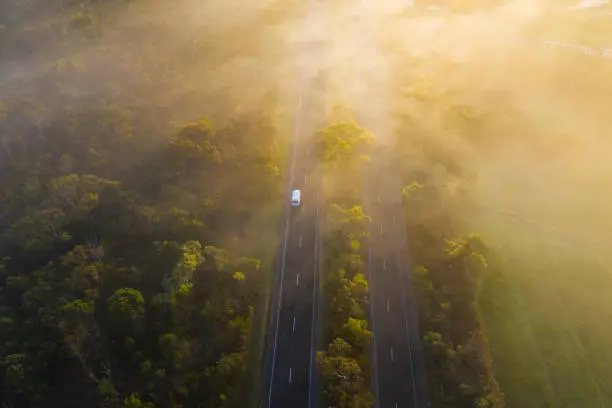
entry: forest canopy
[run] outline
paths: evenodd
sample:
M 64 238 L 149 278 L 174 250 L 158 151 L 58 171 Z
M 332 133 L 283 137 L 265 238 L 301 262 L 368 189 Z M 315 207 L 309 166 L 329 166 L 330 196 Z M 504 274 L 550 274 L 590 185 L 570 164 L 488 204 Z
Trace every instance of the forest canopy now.
M 219 24 L 206 26 L 199 37 L 187 10 L 178 7 L 159 14 L 161 2 L 152 2 L 144 14 L 141 2 L 64 1 L 0 2 L 0 51 L 11 63 L 0 66 L 0 359 L 0 401 L 12 407 L 245 407 L 248 399 L 249 367 L 257 350 L 252 348 L 253 324 L 264 293 L 266 255 L 252 239 L 259 225 L 274 225 L 275 219 L 267 218 L 281 194 L 283 142 L 278 133 L 276 89 L 264 81 L 238 95 L 215 87 L 237 79 L 236 59 L 273 60 L 266 49 L 233 41 L 231 33 L 222 33 Z M 250 15 L 254 41 L 269 35 L 260 22 L 273 16 L 245 10 L 238 18 Z M 240 111 L 232 107 L 239 96 L 243 100 Z M 215 70 L 225 63 L 226 76 Z M 228 61 L 228 52 L 237 58 Z

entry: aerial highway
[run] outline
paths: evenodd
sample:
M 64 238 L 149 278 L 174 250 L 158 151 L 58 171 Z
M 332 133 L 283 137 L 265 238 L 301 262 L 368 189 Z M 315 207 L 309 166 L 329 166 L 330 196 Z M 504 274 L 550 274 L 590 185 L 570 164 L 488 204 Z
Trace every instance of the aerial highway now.
M 407 257 L 407 243 L 401 194 L 401 183 L 387 163 L 384 153 L 373 157 L 365 172 L 364 211 L 373 218 L 369 228 L 370 244 L 368 249 L 367 266 L 370 285 L 370 323 L 374 338 L 373 357 L 373 386 L 378 408 L 423 408 L 428 406 L 427 391 L 424 366 L 416 308 L 412 291 L 409 261 Z
M 319 227 L 322 223 L 320 207 L 322 180 L 317 171 L 317 158 L 313 151 L 312 135 L 325 117 L 325 101 L 326 73 L 323 69 L 328 42 L 320 35 L 318 40 L 308 39 L 302 42 L 298 53 L 304 68 L 300 74 L 296 119 L 289 164 L 289 179 L 286 188 L 286 212 L 275 267 L 262 376 L 264 381 L 260 408 L 315 408 L 317 401 L 315 354 L 317 334 L 318 287 L 321 256 L 321 239 Z M 374 335 L 372 385 L 378 408 L 424 408 L 428 406 L 420 339 L 406 256 L 407 244 L 403 225 L 400 182 L 385 174 L 393 169 L 379 169 L 384 161 L 384 155 L 375 156 L 365 170 L 365 211 L 373 217 L 367 265 L 371 291 L 370 323 Z M 372 103 L 372 97 L 385 101 L 384 66 L 377 58 L 376 45 L 354 36 L 358 51 L 369 63 L 354 70 L 355 99 L 370 101 L 360 111 L 358 121 L 375 133 L 385 134 L 391 130 L 381 125 L 388 114 L 386 103 Z M 300 208 L 290 207 L 291 191 L 296 188 L 301 189 L 302 204 Z M 316 11 L 311 0 L 309 20 L 316 20 Z M 306 24 L 311 32 L 320 32 L 316 24 Z
M 301 68 L 294 133 L 291 142 L 291 155 L 289 165 L 289 178 L 286 190 L 286 211 L 282 234 L 282 241 L 278 251 L 274 271 L 274 279 L 270 306 L 262 377 L 264 390 L 259 406 L 269 408 L 313 408 L 316 403 L 316 372 L 315 359 L 318 297 L 318 280 L 320 259 L 319 210 L 319 200 L 321 192 L 321 178 L 317 171 L 317 157 L 313 149 L 312 135 L 325 118 L 325 79 L 323 71 L 312 67 L 312 61 L 320 61 L 323 57 L 324 43 L 317 41 L 305 41 L 300 44 L 303 61 L 310 66 Z M 290 206 L 291 193 L 293 189 L 300 189 L 302 199 L 300 207 Z
M 363 169 L 363 211 L 372 218 L 369 228 L 369 242 L 366 265 L 370 287 L 370 301 L 369 322 L 373 335 L 372 360 L 372 387 L 378 408 L 425 408 L 429 406 L 423 356 L 416 307 L 412 290 L 407 236 L 402 201 L 402 182 L 397 171 L 389 161 L 392 156 L 394 128 L 389 105 L 392 87 L 391 62 L 373 36 L 366 34 L 376 32 L 376 22 L 368 17 L 360 2 L 355 2 L 354 39 L 361 58 L 372 63 L 354 64 L 353 81 L 357 104 L 357 119 L 360 125 L 375 135 L 377 142 L 377 149 Z

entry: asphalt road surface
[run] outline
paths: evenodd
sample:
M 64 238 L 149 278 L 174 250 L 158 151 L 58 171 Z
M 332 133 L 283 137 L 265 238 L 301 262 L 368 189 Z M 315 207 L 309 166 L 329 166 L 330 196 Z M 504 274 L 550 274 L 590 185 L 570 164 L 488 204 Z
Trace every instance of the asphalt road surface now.
M 368 279 L 370 286 L 370 304 L 369 323 L 373 334 L 372 371 L 372 389 L 379 408 L 428 408 L 427 391 L 416 307 L 412 293 L 411 279 L 407 252 L 408 248 L 402 204 L 401 182 L 394 168 L 389 165 L 390 149 L 381 147 L 377 153 L 373 154 L 371 162 L 365 164 L 363 174 L 364 190 L 363 205 L 365 213 L 373 218 L 369 230 L 370 237 L 367 258 Z M 392 64 L 387 55 L 381 51 L 380 46 L 369 33 L 376 32 L 376 26 L 360 3 L 355 3 L 354 15 L 358 16 L 352 28 L 354 42 L 362 57 L 362 63 L 353 65 L 353 85 L 357 98 L 357 122 L 382 141 L 390 141 L 394 132 L 389 103 L 392 93 Z
M 269 318 L 263 373 L 265 390 L 260 406 L 270 408 L 313 408 L 316 403 L 316 371 L 315 360 L 318 295 L 318 281 L 320 257 L 319 216 L 319 199 L 322 185 L 320 174 L 316 171 L 318 160 L 313 149 L 312 136 L 317 128 L 321 126 L 325 116 L 325 86 L 324 73 L 309 69 L 302 75 L 295 132 L 292 144 L 292 159 L 290 165 L 290 178 L 286 196 L 287 209 L 282 242 L 277 255 Z M 302 44 L 313 58 L 323 58 L 324 43 Z M 302 192 L 302 206 L 298 208 L 289 206 L 292 188 L 300 188 Z
M 365 170 L 364 211 L 373 218 L 370 227 L 370 244 L 367 261 L 369 273 L 370 289 L 370 323 L 374 338 L 373 360 L 373 387 L 379 408 L 428 408 L 427 389 L 416 307 L 413 296 L 407 254 L 407 241 L 401 195 L 401 183 L 394 175 L 392 170 L 381 157 L 374 156 L 372 161 Z
M 428 408 L 427 386 L 415 303 L 412 290 L 407 240 L 401 194 L 402 184 L 397 172 L 389 162 L 392 147 L 382 147 L 393 140 L 394 130 L 390 103 L 393 93 L 393 62 L 383 50 L 375 35 L 381 28 L 379 18 L 372 18 L 361 2 L 355 2 L 353 15 L 357 16 L 352 25 L 352 39 L 361 57 L 358 64 L 353 64 L 353 87 L 357 96 L 355 99 L 358 123 L 373 134 L 381 143 L 378 151 L 371 156 L 372 160 L 364 165 L 363 174 L 364 189 L 363 202 L 364 212 L 373 219 L 369 227 L 369 245 L 367 257 L 367 267 L 370 290 L 369 324 L 373 334 L 372 367 L 372 389 L 379 408 Z

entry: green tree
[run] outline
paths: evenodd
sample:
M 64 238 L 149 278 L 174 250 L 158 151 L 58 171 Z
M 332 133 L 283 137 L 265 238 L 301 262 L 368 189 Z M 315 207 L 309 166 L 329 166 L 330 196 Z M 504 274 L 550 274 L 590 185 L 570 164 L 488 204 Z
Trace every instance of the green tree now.
M 165 359 L 169 363 L 169 367 L 173 367 L 176 369 L 180 369 L 188 360 L 192 356 L 193 348 L 193 342 L 174 333 L 165 333 L 158 341 Z
M 114 317 L 119 320 L 126 323 L 135 322 L 145 314 L 145 300 L 141 293 L 137 289 L 131 288 L 121 288 L 114 292 L 107 300 L 107 305 L 109 310 Z
M 368 282 L 365 277 L 362 273 L 356 273 L 351 282 L 351 296 L 360 304 L 362 308 L 366 306 L 368 302 L 369 294 L 369 286 Z
M 372 220 L 370 216 L 364 214 L 362 206 L 354 206 L 347 208 L 340 205 L 332 204 L 329 211 L 329 218 L 332 228 L 342 231 L 349 239 L 361 239 L 368 236 L 367 228 L 368 224 Z
M 155 404 L 148 402 L 142 402 L 140 395 L 136 393 L 137 394 L 131 394 L 127 397 L 124 399 L 122 408 L 155 408 Z
M 61 316 L 59 325 L 64 334 L 64 340 L 68 347 L 73 357 L 77 359 L 81 367 L 89 378 L 96 384 L 100 383 L 98 368 L 93 361 L 100 358 L 98 346 L 100 339 L 99 329 L 94 318 L 94 302 L 77 298 L 76 300 L 65 302 L 61 308 Z
M 364 354 L 371 341 L 372 333 L 367 328 L 367 321 L 362 319 L 349 318 L 344 325 L 342 330 L 343 336 L 353 347 L 359 354 Z
M 344 121 L 332 125 L 315 133 L 315 147 L 323 162 L 333 166 L 337 166 L 341 164 L 346 165 L 357 159 L 364 158 L 367 153 L 366 148 L 372 145 L 374 139 L 372 135 L 368 132 L 354 123 Z
M 168 292 L 174 292 L 182 288 L 185 290 L 192 285 L 196 268 L 204 262 L 202 246 L 198 241 L 187 241 L 180 249 L 181 254 L 178 262 L 168 277 L 163 282 L 164 289 Z
M 29 215 L 25 216 L 13 224 L 11 234 L 17 244 L 29 251 L 43 250 L 51 248 L 56 243 L 66 241 L 72 237 L 65 229 L 68 220 L 65 213 L 61 210 L 56 208 L 51 208 L 47 209 L 34 211 Z
M 25 391 L 26 382 L 27 360 L 27 356 L 24 354 L 13 354 L 3 357 L 0 361 L 0 365 L 4 370 L 4 384 L 8 387 L 17 392 Z
M 108 188 L 117 188 L 120 184 L 119 182 L 105 179 L 94 175 L 83 175 L 69 174 L 50 181 L 52 203 L 67 212 L 82 215 L 90 211 L 98 205 L 99 194 L 104 190 Z
M 323 381 L 326 386 L 324 392 L 329 406 L 341 408 L 367 408 L 374 406 L 374 400 L 369 391 L 359 364 L 353 359 L 342 356 L 328 356 L 326 352 L 317 352 L 317 359 Z

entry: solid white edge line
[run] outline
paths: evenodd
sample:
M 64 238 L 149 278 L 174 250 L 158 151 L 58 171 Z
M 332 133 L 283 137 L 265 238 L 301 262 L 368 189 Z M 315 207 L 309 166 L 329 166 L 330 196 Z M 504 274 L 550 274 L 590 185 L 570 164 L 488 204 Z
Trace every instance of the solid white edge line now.
M 319 215 L 318 208 L 320 196 L 320 184 L 317 190 L 317 195 L 314 208 L 315 220 L 315 243 L 313 277 L 312 308 L 311 333 L 311 346 L 310 355 L 309 378 L 308 408 L 313 408 L 312 405 L 313 401 L 312 394 L 312 387 L 313 367 L 315 356 L 315 324 L 317 308 L 316 307 L 316 292 L 318 285 L 318 263 L 320 255 L 319 224 L 319 220 L 318 215 Z
M 414 368 L 414 364 L 412 356 L 413 350 L 410 338 L 408 324 L 405 293 L 404 290 L 403 275 L 401 267 L 402 267 L 400 260 L 399 249 L 397 249 L 396 254 L 398 266 L 398 272 L 400 276 L 400 286 L 402 297 L 404 320 L 408 346 L 409 354 L 409 361 L 411 372 L 413 392 L 414 401 L 415 407 L 419 407 L 418 402 L 416 386 Z
M 375 392 L 375 399 L 378 405 L 380 392 L 379 389 L 379 382 L 378 359 L 378 355 L 375 326 L 373 294 L 373 287 L 371 279 L 372 261 L 372 250 L 370 245 L 368 251 L 368 270 L 369 290 L 369 294 L 370 314 L 372 323 L 373 351 L 373 357 L 374 361 L 373 368 L 374 373 L 373 373 Z

